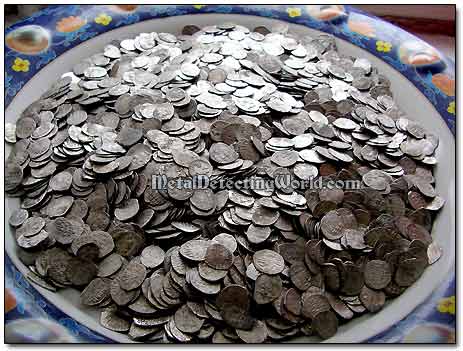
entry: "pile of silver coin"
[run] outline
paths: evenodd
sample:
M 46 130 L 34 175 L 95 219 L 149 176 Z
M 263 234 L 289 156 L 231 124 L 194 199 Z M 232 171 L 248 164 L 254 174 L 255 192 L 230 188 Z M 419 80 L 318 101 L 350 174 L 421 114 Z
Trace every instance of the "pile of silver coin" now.
M 337 51 L 335 40 L 328 35 L 298 37 L 281 24 L 270 30 L 260 25 L 252 31 L 240 25 L 225 23 L 208 27 L 184 26 L 181 36 L 167 33 L 140 33 L 136 38 L 110 42 L 99 52 L 77 64 L 17 117 L 16 124 L 5 124 L 6 141 L 13 145 L 5 165 L 5 190 L 9 196 L 20 197 L 20 207 L 8 218 L 17 242 L 17 255 L 30 269 L 28 280 L 51 291 L 70 287 L 81 290 L 81 304 L 101 309 L 100 325 L 139 341 L 245 343 L 277 342 L 300 336 L 332 337 L 340 324 L 367 313 L 374 313 L 417 281 L 427 266 L 437 261 L 443 252 L 430 235 L 435 216 L 445 202 L 436 192 L 433 171 L 439 139 L 401 111 L 394 101 L 389 80 L 364 58 L 349 57 Z M 207 180 L 207 186 L 155 186 L 155 179 L 184 180 L 193 178 Z M 319 179 L 319 186 L 298 186 Z M 222 186 L 229 184 L 260 184 L 264 186 Z M 331 186 L 352 183 L 358 187 Z

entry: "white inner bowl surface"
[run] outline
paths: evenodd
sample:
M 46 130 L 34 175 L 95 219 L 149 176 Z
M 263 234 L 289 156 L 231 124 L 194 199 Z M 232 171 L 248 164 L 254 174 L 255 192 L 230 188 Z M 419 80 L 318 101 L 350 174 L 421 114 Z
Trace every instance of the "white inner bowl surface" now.
M 375 314 L 366 314 L 341 326 L 336 334 L 326 342 L 348 343 L 361 342 L 383 331 L 404 318 L 430 295 L 454 269 L 455 249 L 455 139 L 439 114 L 423 94 L 406 78 L 387 64 L 366 51 L 346 41 L 336 38 L 336 42 L 341 53 L 368 59 L 380 72 L 390 79 L 395 100 L 410 119 L 419 121 L 426 129 L 439 137 L 440 143 L 436 153 L 439 163 L 434 170 L 437 191 L 447 202 L 435 220 L 432 232 L 433 239 L 443 248 L 443 255 L 439 261 L 427 268 L 419 280 L 398 297 L 388 302 L 382 310 Z M 232 22 L 246 26 L 251 29 L 259 25 L 270 26 L 281 21 L 264 17 L 230 14 L 197 14 L 148 20 L 107 32 L 84 42 L 61 55 L 44 67 L 20 90 L 6 110 L 5 117 L 6 122 L 15 122 L 26 107 L 41 96 L 63 73 L 72 71 L 73 66 L 91 55 L 102 51 L 105 45 L 115 39 L 134 38 L 139 32 L 167 32 L 179 34 L 184 26 L 190 24 L 201 26 L 217 24 L 223 22 Z M 49 301 L 81 324 L 117 342 L 131 342 L 127 335 L 113 332 L 100 326 L 99 320 L 100 309 L 87 307 L 80 304 L 78 291 L 73 289 L 63 289 L 55 293 L 35 285 L 38 291 Z M 5 220 L 5 250 L 17 268 L 24 274 L 29 270 L 18 258 L 15 252 L 16 244 L 12 229 Z M 301 35 L 314 36 L 323 33 L 301 25 L 289 24 L 291 32 Z M 9 218 L 11 213 L 20 206 L 18 199 L 5 198 L 5 218 Z M 321 341 L 316 337 L 298 337 L 289 341 L 303 343 Z M 6 145 L 6 158 L 11 150 L 11 145 Z

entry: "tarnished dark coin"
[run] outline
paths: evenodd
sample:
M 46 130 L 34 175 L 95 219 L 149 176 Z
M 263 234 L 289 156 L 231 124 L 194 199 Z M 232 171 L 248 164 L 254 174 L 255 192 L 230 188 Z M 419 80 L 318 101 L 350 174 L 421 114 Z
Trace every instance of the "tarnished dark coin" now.
M 276 275 L 272 275 L 262 274 L 255 280 L 254 292 L 253 297 L 257 304 L 265 304 L 269 303 L 273 301 L 280 296 L 283 287 L 281 278 Z
M 315 293 L 311 293 L 310 291 L 306 291 L 302 296 L 302 308 L 301 312 L 303 316 L 313 319 L 320 313 L 329 311 L 330 307 L 329 303 L 327 299 L 324 295 Z
M 261 343 L 265 341 L 268 335 L 267 328 L 264 322 L 256 320 L 250 330 L 236 329 L 236 333 L 243 342 L 251 344 L 257 344 Z
M 384 292 L 371 289 L 366 286 L 364 286 L 361 291 L 359 295 L 360 300 L 365 307 L 366 307 L 368 311 L 372 312 L 376 312 L 380 310 L 384 305 L 386 298 L 386 294 L 385 296 Z
M 301 299 L 301 295 L 298 291 L 297 289 L 291 288 L 285 292 L 283 291 L 284 292 L 284 296 L 282 302 L 284 304 L 284 308 L 289 312 L 296 316 L 300 316 L 301 314 L 302 303 Z
M 183 35 L 192 35 L 199 31 L 200 29 L 200 28 L 194 25 L 188 25 L 183 27 L 182 32 Z
M 308 289 L 312 283 L 311 280 L 311 275 L 309 270 L 303 261 L 294 263 L 290 266 L 289 273 L 290 279 L 293 284 L 297 288 L 301 291 L 304 291 Z
M 233 256 L 231 251 L 226 247 L 221 244 L 213 244 L 209 245 L 206 252 L 205 261 L 209 266 L 215 269 L 222 270 L 227 270 L 232 266 L 233 262 Z
M 98 269 L 97 265 L 91 261 L 79 258 L 73 258 L 68 262 L 66 270 L 67 276 L 69 280 L 73 285 L 78 286 L 85 286 L 88 284 L 96 277 Z
M 361 267 L 350 262 L 346 262 L 348 263 L 343 264 L 343 277 L 344 281 L 342 285 L 340 291 L 349 296 L 353 295 L 357 295 L 359 293 L 365 282 L 363 273 Z
M 254 322 L 253 318 L 251 318 L 249 309 L 250 307 L 250 297 L 247 289 L 243 286 L 232 284 L 221 290 L 216 300 L 216 303 L 222 317 L 230 326 L 240 329 L 249 330 L 252 326 Z
M 101 258 L 106 256 L 113 251 L 114 247 L 114 243 L 113 239 L 109 233 L 101 231 L 92 231 L 94 232 L 84 233 L 77 238 L 72 241 L 71 248 L 72 251 L 75 255 L 79 249 L 83 246 L 90 243 L 96 244 L 99 248 L 99 257 Z
M 394 280 L 398 285 L 403 287 L 407 287 L 411 285 L 420 277 L 428 263 L 427 258 L 419 259 L 414 257 L 410 257 L 412 258 L 405 259 L 399 263 L 397 269 L 395 273 Z
M 316 315 L 313 319 L 312 325 L 314 329 L 317 333 L 322 339 L 327 339 L 336 334 L 338 327 L 338 321 L 336 315 L 331 311 L 322 311 Z
M 372 260 L 367 263 L 365 267 L 365 273 L 364 271 L 365 279 L 365 284 L 369 287 L 373 289 L 379 290 L 385 287 L 390 283 L 391 279 L 391 273 L 389 264 L 387 262 L 379 260 Z
M 119 271 L 123 264 L 123 260 L 121 256 L 115 253 L 108 256 L 99 263 L 97 275 L 100 277 L 108 277 Z
M 204 323 L 204 319 L 197 316 L 193 313 L 189 307 L 186 304 L 179 308 L 176 312 L 174 316 L 175 326 L 183 332 L 188 333 L 195 333 L 199 331 Z
M 146 268 L 141 264 L 134 261 L 131 261 L 121 272 L 119 276 L 120 286 L 125 290 L 132 290 L 140 287 L 144 280 L 146 276 Z

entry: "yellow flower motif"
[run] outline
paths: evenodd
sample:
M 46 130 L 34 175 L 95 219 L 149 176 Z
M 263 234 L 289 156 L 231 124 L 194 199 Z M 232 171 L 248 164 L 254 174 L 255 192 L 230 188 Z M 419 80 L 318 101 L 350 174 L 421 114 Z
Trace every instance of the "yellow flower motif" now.
M 383 41 L 377 41 L 376 43 L 376 47 L 377 51 L 383 52 L 387 52 L 391 51 L 392 45 L 391 43 Z
M 12 64 L 12 69 L 17 72 L 28 72 L 30 63 L 27 59 L 24 59 L 24 60 L 18 57 L 19 58 L 16 58 L 13 65 Z
M 452 296 L 445 298 L 441 299 L 437 307 L 437 310 L 442 313 L 448 313 L 454 315 L 455 313 L 455 297 L 453 294 Z
M 194 8 L 198 10 L 199 10 L 207 5 L 193 5 Z
M 286 12 L 288 13 L 289 17 L 297 17 L 301 16 L 301 9 L 299 8 L 287 8 Z
M 455 114 L 455 101 L 452 101 L 448 106 L 447 111 L 451 114 Z
M 100 13 L 95 19 L 95 23 L 100 24 L 106 26 L 112 21 L 112 17 L 104 13 Z

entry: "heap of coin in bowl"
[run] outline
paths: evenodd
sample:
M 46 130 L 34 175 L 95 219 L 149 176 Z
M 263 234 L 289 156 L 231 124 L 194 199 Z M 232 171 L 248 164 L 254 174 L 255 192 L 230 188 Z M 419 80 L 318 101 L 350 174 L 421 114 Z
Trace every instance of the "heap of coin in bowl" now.
M 100 325 L 136 340 L 174 342 L 275 342 L 299 336 L 317 335 L 324 339 L 334 336 L 339 325 L 361 315 L 380 311 L 388 299 L 393 299 L 418 280 L 425 268 L 441 257 L 441 249 L 433 242 L 430 233 L 436 212 L 445 204 L 435 191 L 433 171 L 438 138 L 403 113 L 394 102 L 388 79 L 365 59 L 346 56 L 336 50 L 335 40 L 328 35 L 298 37 L 280 25 L 271 32 L 263 26 L 251 30 L 239 25 L 226 23 L 202 29 L 189 24 L 178 36 L 167 33 L 140 33 L 136 38 L 113 42 L 66 73 L 37 101 L 28 106 L 14 124 L 5 125 L 6 140 L 14 145 L 6 162 L 5 189 L 10 196 L 20 197 L 21 205 L 8 220 L 15 231 L 19 258 L 31 269 L 28 278 L 37 285 L 52 290 L 71 287 L 81 290 L 81 303 L 101 310 Z M 152 187 L 155 175 L 169 179 L 199 177 L 212 183 L 253 181 L 265 187 Z M 299 182 L 321 179 L 320 185 L 304 188 L 278 180 L 290 178 Z M 351 181 L 359 187 L 327 186 L 337 180 L 338 185 Z

